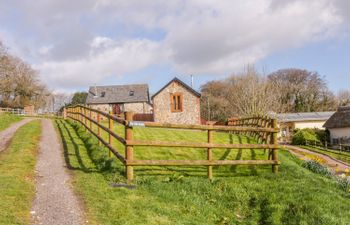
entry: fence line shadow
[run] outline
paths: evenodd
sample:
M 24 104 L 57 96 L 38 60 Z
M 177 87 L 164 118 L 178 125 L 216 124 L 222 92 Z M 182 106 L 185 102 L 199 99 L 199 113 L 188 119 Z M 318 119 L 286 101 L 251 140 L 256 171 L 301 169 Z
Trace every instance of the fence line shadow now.
M 90 173 L 95 172 L 97 171 L 95 171 L 86 167 L 81 157 L 79 147 L 72 135 L 70 130 L 68 128 L 65 123 L 59 122 L 57 121 L 59 120 L 55 120 L 57 126 L 61 137 L 61 139 L 63 146 L 64 158 L 68 169 L 71 170 L 80 170 L 86 173 Z M 72 165 L 70 157 L 73 157 L 71 156 L 75 156 L 79 165 L 79 167 L 75 167 Z M 74 150 L 74 154 L 70 153 L 69 152 L 68 142 L 71 142 L 73 146 Z M 67 135 L 63 134 L 66 133 Z

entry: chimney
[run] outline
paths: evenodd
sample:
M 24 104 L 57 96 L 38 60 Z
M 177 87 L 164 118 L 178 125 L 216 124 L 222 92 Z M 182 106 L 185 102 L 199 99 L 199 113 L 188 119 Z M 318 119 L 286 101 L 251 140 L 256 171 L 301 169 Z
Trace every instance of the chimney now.
M 97 98 L 98 96 L 96 82 L 94 86 L 95 90 L 95 94 L 94 98 Z
M 194 88 L 194 79 L 193 75 L 189 75 L 191 76 L 191 88 Z

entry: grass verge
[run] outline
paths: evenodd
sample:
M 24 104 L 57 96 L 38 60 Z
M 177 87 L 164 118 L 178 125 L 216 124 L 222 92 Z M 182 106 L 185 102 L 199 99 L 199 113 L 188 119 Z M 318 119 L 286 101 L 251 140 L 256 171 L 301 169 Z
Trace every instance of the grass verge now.
M 0 154 L 0 224 L 4 225 L 25 224 L 29 224 L 30 218 L 30 210 L 32 201 L 35 195 L 34 169 L 35 169 L 37 150 L 39 142 L 41 129 L 40 121 L 34 121 L 25 125 L 18 129 L 8 148 Z
M 0 131 L 1 131 L 5 129 L 11 125 L 12 124 L 21 120 L 22 120 L 22 117 L 19 116 L 6 113 L 0 113 Z
M 85 204 L 90 224 L 241 224 L 347 224 L 350 219 L 350 193 L 344 192 L 334 180 L 315 174 L 301 166 L 301 162 L 287 151 L 280 151 L 280 159 L 282 163 L 278 174 L 271 174 L 271 167 L 259 166 L 229 166 L 214 168 L 214 181 L 210 183 L 205 176 L 206 167 L 168 167 L 156 168 L 142 167 L 136 170 L 136 189 L 132 190 L 124 188 L 112 188 L 109 184 L 113 182 L 124 182 L 124 167 L 113 158 L 109 159 L 106 149 L 97 146 L 97 140 L 85 132 L 81 126 L 63 121 L 55 121 L 61 134 L 68 166 L 74 173 L 74 189 L 79 193 Z M 261 151 L 249 150 L 244 151 L 232 150 L 222 150 L 216 153 L 216 157 L 225 158 L 258 158 L 263 157 Z M 158 157 L 162 158 L 175 157 L 175 153 L 166 153 L 170 151 L 155 149 L 156 153 L 148 149 L 136 149 L 138 156 L 148 158 Z M 148 130 L 141 130 L 134 136 L 145 134 L 154 138 L 158 135 L 161 140 L 169 137 L 169 131 L 164 132 Z M 185 140 L 192 137 L 189 133 L 175 132 L 169 138 L 177 140 Z M 199 153 L 188 149 L 177 151 L 181 157 L 197 157 Z M 242 138 L 237 136 L 231 137 L 225 137 L 236 141 Z M 194 134 L 201 138 L 199 133 Z

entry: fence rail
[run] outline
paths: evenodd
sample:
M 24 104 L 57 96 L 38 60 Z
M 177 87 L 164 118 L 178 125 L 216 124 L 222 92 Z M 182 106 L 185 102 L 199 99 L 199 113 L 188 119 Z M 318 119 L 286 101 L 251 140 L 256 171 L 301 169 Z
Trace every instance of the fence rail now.
M 277 142 L 277 134 L 278 132 L 276 120 L 265 117 L 244 119 L 229 124 L 229 126 L 197 125 L 174 124 L 164 123 L 133 121 L 134 115 L 130 112 L 126 112 L 123 118 L 117 117 L 104 112 L 81 105 L 75 106 L 64 108 L 64 116 L 79 122 L 92 134 L 97 137 L 100 143 L 109 149 L 110 153 L 112 153 L 126 166 L 126 175 L 128 182 L 132 182 L 134 175 L 133 166 L 207 166 L 207 172 L 209 179 L 213 179 L 213 174 L 212 167 L 220 165 L 272 165 L 272 170 L 274 173 L 278 172 L 278 152 L 279 146 Z M 199 130 L 207 132 L 207 141 L 203 143 L 164 141 L 156 141 L 134 140 L 133 128 L 137 126 L 170 129 L 178 129 Z M 200 149 L 206 149 L 207 155 L 207 160 L 195 160 L 191 159 L 187 160 L 140 160 L 134 159 L 134 146 L 165 147 L 178 147 Z M 255 149 L 264 150 L 269 149 L 269 155 L 267 160 L 214 160 L 212 154 L 212 148 L 223 149 Z M 213 143 L 213 132 L 222 131 L 234 133 L 238 133 L 253 136 L 258 140 L 259 144 L 219 144 Z M 125 138 L 113 131 L 114 122 L 124 126 Z M 113 147 L 114 138 L 124 146 L 125 150 L 124 156 Z M 108 118 L 108 128 L 101 123 L 101 117 Z M 104 140 L 101 135 L 101 129 L 108 133 L 108 140 Z M 92 130 L 92 124 L 97 125 L 97 131 Z
M 14 114 L 20 115 L 25 114 L 25 111 L 23 109 L 17 108 L 1 108 L 0 106 L 0 112 L 4 112 Z

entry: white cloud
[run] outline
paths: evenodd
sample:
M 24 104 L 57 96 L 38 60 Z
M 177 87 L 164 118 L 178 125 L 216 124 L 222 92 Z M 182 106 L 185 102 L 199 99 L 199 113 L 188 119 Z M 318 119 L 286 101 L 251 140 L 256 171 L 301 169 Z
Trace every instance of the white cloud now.
M 284 49 L 294 48 L 340 35 L 350 17 L 347 9 L 350 5 L 341 0 L 258 0 L 246 1 L 234 0 L 222 1 L 200 0 L 183 1 L 179 0 L 169 1 L 103 0 L 99 1 L 85 0 L 70 1 L 66 0 L 54 1 L 39 0 L 34 2 L 28 0 L 24 1 L 7 1 L 5 8 L 0 1 L 0 26 L 4 23 L 8 11 L 18 10 L 23 18 L 13 22 L 17 26 L 2 26 L 16 28 L 12 31 L 17 43 L 24 43 L 29 46 L 29 51 L 22 51 L 22 56 L 30 59 L 40 71 L 45 81 L 54 87 L 78 87 L 101 82 L 106 78 L 112 76 L 122 76 L 130 72 L 136 71 L 156 63 L 164 62 L 171 65 L 180 73 L 209 74 L 220 75 L 229 74 L 248 63 L 253 63 L 271 54 Z M 25 31 L 29 36 L 23 35 Z M 17 50 L 22 48 L 15 46 Z
M 120 43 L 116 43 L 111 47 L 99 52 L 93 52 L 88 56 L 84 58 L 76 60 L 60 61 L 48 61 L 34 65 L 35 69 L 39 70 L 43 80 L 47 83 L 54 84 L 58 86 L 70 88 L 75 87 L 80 87 L 103 82 L 103 79 L 113 76 L 122 76 L 127 73 L 139 70 L 162 58 L 160 54 L 157 54 L 159 46 L 157 43 L 147 40 L 133 40 Z

